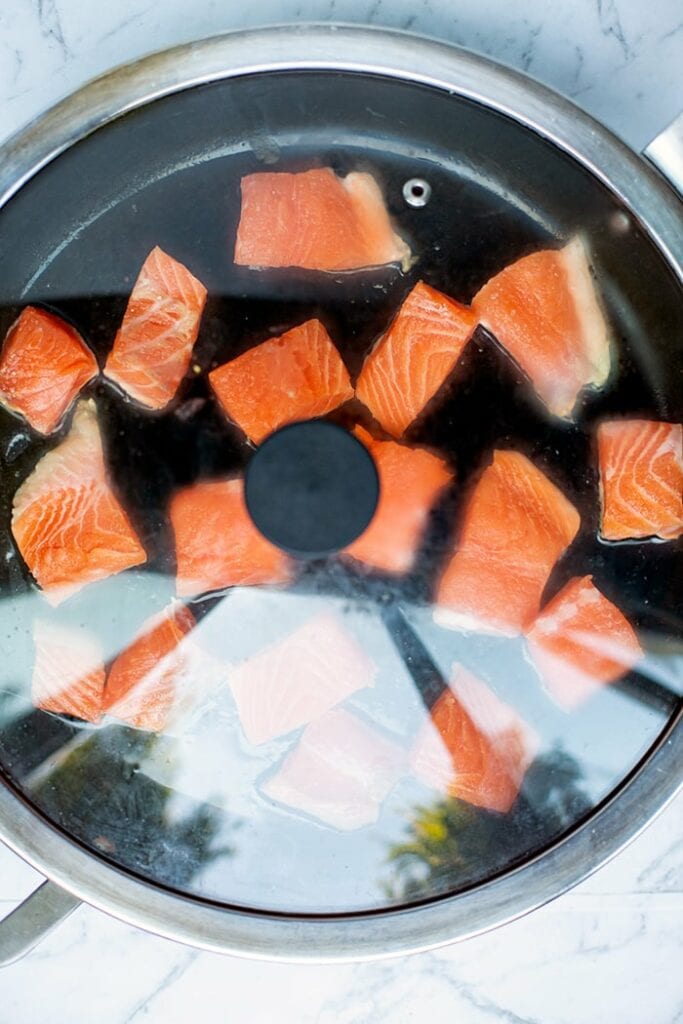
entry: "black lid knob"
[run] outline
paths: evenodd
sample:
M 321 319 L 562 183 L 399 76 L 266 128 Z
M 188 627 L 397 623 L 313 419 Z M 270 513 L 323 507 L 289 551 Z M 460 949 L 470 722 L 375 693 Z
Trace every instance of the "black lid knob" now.
M 256 451 L 247 468 L 245 490 L 247 508 L 256 526 L 269 541 L 293 555 L 306 558 L 323 557 L 345 548 L 365 530 L 375 513 L 379 495 L 379 480 L 373 460 L 364 445 L 344 429 L 325 420 L 309 420 L 289 425 L 273 433 Z

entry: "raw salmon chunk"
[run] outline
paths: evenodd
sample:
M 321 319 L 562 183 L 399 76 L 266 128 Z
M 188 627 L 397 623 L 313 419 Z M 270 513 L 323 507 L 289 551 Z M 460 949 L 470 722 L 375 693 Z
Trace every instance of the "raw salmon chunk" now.
M 394 320 L 367 357 L 356 386 L 356 394 L 386 431 L 399 438 L 421 412 L 448 378 L 476 326 L 477 318 L 471 310 L 442 294 L 423 282 L 418 282 L 405 300 Z
M 453 664 L 451 685 L 438 700 L 419 732 L 412 749 L 410 760 L 413 771 L 419 779 L 441 793 L 493 811 L 507 813 L 517 798 L 524 776 L 538 749 L 538 738 L 512 707 L 504 703 L 486 684 L 459 665 Z
M 578 532 L 580 515 L 554 484 L 522 454 L 511 451 L 496 451 L 491 465 L 486 468 L 475 488 L 466 507 L 457 550 L 447 566 L 438 587 L 434 619 L 442 625 L 512 636 L 522 633 L 538 615 L 542 593 L 555 563 Z
M 475 297 L 472 305 L 482 324 L 512 356 L 529 378 L 538 395 L 553 414 L 570 418 L 580 392 L 587 386 L 600 388 L 608 378 L 611 364 L 611 345 L 610 334 L 591 276 L 587 255 L 581 240 L 576 237 L 562 249 L 535 252 L 506 267 L 485 284 Z
M 24 310 L 8 332 L 0 356 L 0 403 L 10 410 L 23 416 L 33 429 L 45 435 L 55 432 L 80 390 L 98 374 L 98 366 L 95 358 L 75 329 L 55 315 L 44 310 L 29 306 Z
M 187 661 L 185 639 L 197 623 L 191 611 L 181 605 L 175 605 L 149 620 L 142 628 L 139 636 L 115 659 L 108 676 L 103 706 L 107 713 L 135 728 L 156 732 L 165 728 L 178 704 L 178 685 L 185 671 Z
M 603 422 L 598 429 L 598 441 L 602 514 L 601 519 L 601 535 L 607 540 L 641 539 L 655 536 L 665 540 L 673 539 L 683 534 L 683 425 L 635 419 Z
M 76 408 L 70 432 L 64 440 L 40 459 L 33 471 L 19 488 L 14 498 L 12 518 L 12 532 L 22 557 L 50 603 L 56 605 L 86 585 L 145 562 L 146 554 L 124 510 L 109 484 L 94 401 L 82 401 Z
M 279 803 L 303 812 L 339 830 L 350 831 L 376 822 L 384 799 L 397 780 L 403 769 L 403 753 L 399 747 L 353 713 L 340 708 L 328 712 L 305 728 L 299 741 L 275 775 L 260 787 L 264 794 Z
M 188 369 L 207 295 L 206 289 L 185 267 L 156 246 L 144 262 L 130 297 L 125 314 L 105 366 L 105 374 L 134 399 L 150 409 L 163 409 L 173 398 Z
M 52 623 L 38 619 L 34 622 L 33 635 L 35 654 L 32 681 L 32 703 L 39 709 L 95 723 L 101 718 L 105 675 L 104 657 L 100 644 L 94 636 L 80 629 Z
M 591 576 L 572 579 L 545 607 L 527 634 L 530 655 L 550 694 L 565 710 L 572 710 L 604 685 L 619 678 L 639 661 L 643 653 L 635 632 L 620 610 L 602 594 L 593 583 Z
M 239 585 L 273 584 L 286 582 L 290 577 L 292 563 L 284 553 L 264 538 L 254 525 L 245 505 L 242 479 L 199 482 L 174 494 L 170 506 L 170 517 L 175 539 L 177 570 L 177 593 L 181 596 L 189 596 Z
M 209 373 L 210 383 L 224 411 L 254 443 L 259 443 L 274 430 L 289 422 L 324 416 L 354 395 L 346 367 L 323 325 L 317 320 L 311 320 L 277 337 L 270 339 Z
M 393 229 L 379 185 L 371 174 L 354 172 L 341 179 L 328 167 L 298 173 L 260 172 L 245 176 L 241 181 L 242 204 L 234 255 L 235 263 L 253 267 L 294 267 L 322 271 L 355 270 L 399 262 L 405 269 L 410 265 L 411 255 L 408 245 Z
M 380 483 L 380 498 L 374 517 L 367 529 L 344 553 L 375 569 L 391 573 L 404 573 L 412 568 L 427 522 L 431 508 L 445 486 L 454 479 L 443 459 L 423 449 L 412 448 L 389 441 L 378 441 L 359 426 L 353 432 L 370 451 L 378 472 Z
M 280 641 L 241 663 L 230 673 L 229 682 L 237 707 L 242 728 L 249 742 L 255 745 L 285 734 L 316 719 L 358 690 L 374 684 L 377 668 L 337 616 L 330 612 L 323 612 Z

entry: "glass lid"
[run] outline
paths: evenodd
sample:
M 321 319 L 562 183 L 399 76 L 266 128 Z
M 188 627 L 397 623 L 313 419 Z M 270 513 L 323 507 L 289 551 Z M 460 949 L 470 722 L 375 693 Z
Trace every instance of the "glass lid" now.
M 35 175 L 0 213 L 0 773 L 42 815 L 96 855 L 157 885 L 232 906 L 289 914 L 338 914 L 394 908 L 477 886 L 543 850 L 590 815 L 646 757 L 681 702 L 683 396 L 672 367 L 682 363 L 683 305 L 675 280 L 650 240 L 603 186 L 549 144 L 496 113 L 428 88 L 375 77 L 317 72 L 264 74 L 198 87 L 148 105 L 90 134 Z

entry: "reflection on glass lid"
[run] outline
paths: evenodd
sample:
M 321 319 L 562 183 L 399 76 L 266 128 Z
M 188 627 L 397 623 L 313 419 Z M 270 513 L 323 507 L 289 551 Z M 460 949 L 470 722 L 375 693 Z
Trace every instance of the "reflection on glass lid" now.
M 479 884 L 538 850 L 584 818 L 621 783 L 660 735 L 683 690 L 675 606 L 683 525 L 681 428 L 645 377 L 628 373 L 629 339 L 608 281 L 586 235 L 554 236 L 493 192 L 471 184 L 470 215 L 508 223 L 508 256 L 494 250 L 474 276 L 454 273 L 438 225 L 465 217 L 452 171 L 389 152 L 361 158 L 339 147 L 334 161 L 296 152 L 265 173 L 252 152 L 207 161 L 204 196 L 225 223 L 210 245 L 205 229 L 189 232 L 186 170 L 120 200 L 106 228 L 128 244 L 111 252 L 119 285 L 109 297 L 59 298 L 60 256 L 37 277 L 28 301 L 0 307 L 0 502 L 0 766 L 40 811 L 99 854 L 151 881 L 229 904 L 294 913 L 336 913 L 397 906 Z M 85 255 L 101 241 L 99 220 L 73 240 Z M 426 182 L 429 202 L 409 202 L 405 183 Z M 161 198 L 169 217 L 164 229 L 152 231 Z M 278 454 L 270 479 L 264 471 L 268 446 Z

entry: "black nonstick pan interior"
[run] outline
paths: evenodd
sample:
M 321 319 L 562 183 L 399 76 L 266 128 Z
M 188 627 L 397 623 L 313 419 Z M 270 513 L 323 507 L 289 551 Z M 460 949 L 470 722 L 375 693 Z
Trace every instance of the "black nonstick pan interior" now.
M 481 330 L 468 348 L 443 394 L 412 427 L 406 440 L 439 450 L 456 471 L 457 482 L 435 510 L 415 571 L 399 581 L 354 569 L 336 558 L 302 563 L 291 590 L 302 602 L 332 599 L 357 604 L 369 641 L 388 653 L 367 710 L 408 743 L 426 707 L 441 690 L 450 660 L 467 663 L 537 724 L 546 741 L 514 810 L 504 818 L 452 801 L 443 805 L 414 781 L 399 787 L 375 827 L 344 835 L 268 807 L 237 769 L 220 762 L 220 745 L 203 749 L 203 736 L 154 738 L 116 725 L 93 731 L 30 709 L 31 623 L 41 601 L 12 543 L 9 526 L 13 493 L 54 440 L 40 439 L 0 409 L 0 769 L 43 813 L 89 848 L 154 882 L 218 902 L 286 913 L 342 913 L 402 905 L 478 884 L 536 852 L 582 819 L 624 780 L 655 741 L 679 701 L 683 559 L 681 543 L 606 544 L 597 539 L 598 507 L 594 427 L 605 416 L 628 415 L 682 422 L 683 304 L 676 281 L 653 243 L 604 186 L 557 149 L 508 118 L 429 88 L 366 75 L 290 72 L 249 77 L 198 87 L 150 104 L 97 131 L 40 171 L 0 213 L 0 338 L 27 303 L 45 305 L 74 323 L 104 364 L 140 264 L 156 244 L 190 267 L 210 291 L 194 360 L 202 372 L 189 374 L 176 401 L 162 415 L 144 412 L 100 380 L 93 384 L 113 480 L 150 555 L 145 568 L 73 600 L 58 616 L 89 623 L 110 637 L 127 637 L 171 595 L 174 558 L 166 510 L 170 495 L 183 484 L 244 470 L 254 450 L 216 408 L 205 373 L 257 343 L 313 316 L 323 320 L 352 375 L 415 281 L 423 279 L 464 303 L 506 262 L 580 232 L 585 236 L 619 351 L 615 373 L 603 392 L 585 395 L 574 425 L 547 416 L 522 375 Z M 550 578 L 548 597 L 572 576 L 589 574 L 638 628 L 649 653 L 643 668 L 569 718 L 549 704 L 518 643 L 450 633 L 431 626 L 429 612 L 434 582 L 469 488 L 494 446 L 524 451 L 557 482 L 582 513 L 582 533 Z M 394 220 L 419 257 L 413 268 L 326 275 L 294 270 L 258 272 L 232 265 L 242 175 L 261 170 L 301 170 L 314 166 L 371 171 L 381 184 Z M 206 634 L 243 656 L 250 648 L 239 618 L 254 611 L 231 596 L 194 602 L 196 614 L 222 623 Z M 429 204 L 413 209 L 404 200 L 403 184 L 415 177 L 432 186 Z M 440 859 L 420 841 L 420 829 L 431 813 L 442 829 Z M 346 427 L 361 414 L 353 405 L 332 417 Z

